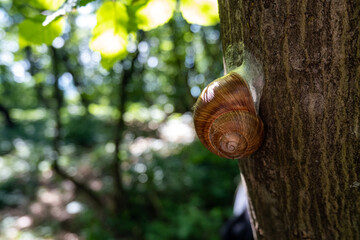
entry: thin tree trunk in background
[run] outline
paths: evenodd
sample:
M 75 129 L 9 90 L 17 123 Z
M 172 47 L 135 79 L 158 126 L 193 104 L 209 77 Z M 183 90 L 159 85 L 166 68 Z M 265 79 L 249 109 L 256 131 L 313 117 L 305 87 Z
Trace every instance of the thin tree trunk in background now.
M 72 182 L 78 190 L 83 192 L 85 194 L 98 206 L 103 206 L 103 201 L 102 203 L 101 199 L 96 195 L 97 194 L 84 184 L 86 183 L 82 183 L 70 175 L 64 170 L 60 166 L 58 161 L 61 154 L 60 146 L 61 144 L 61 137 L 62 139 L 61 133 L 62 127 L 61 114 L 61 110 L 64 100 L 62 91 L 59 86 L 59 78 L 60 74 L 59 69 L 59 58 L 57 50 L 51 46 L 52 61 L 54 81 L 54 97 L 53 95 L 55 101 L 54 105 L 55 123 L 55 131 L 53 141 L 54 159 L 53 157 L 52 167 L 55 172 L 61 177 Z
M 115 147 L 114 154 L 114 158 L 112 164 L 112 174 L 114 182 L 114 198 L 116 213 L 120 214 L 123 209 L 127 207 L 128 203 L 127 196 L 126 196 L 122 179 L 121 161 L 123 161 L 120 156 L 120 146 L 123 140 L 125 129 L 126 131 L 126 126 L 124 122 L 124 115 L 126 111 L 126 102 L 128 97 L 127 88 L 131 80 L 132 76 L 135 72 L 135 63 L 139 53 L 137 50 L 131 61 L 131 65 L 130 69 L 125 70 L 119 83 L 118 90 L 118 104 L 117 108 L 119 113 L 119 116 L 116 122 L 115 128 L 114 143 Z
M 249 158 L 239 160 L 239 164 L 248 188 L 251 205 L 251 213 L 258 239 L 360 239 L 360 73 L 360 1 L 317 1 L 265 0 L 253 1 L 219 0 L 223 47 L 228 70 L 240 65 L 242 61 L 241 55 L 244 47 L 263 62 L 265 85 L 260 104 L 260 114 L 265 126 L 265 140 L 259 151 Z
M 5 105 L 0 104 L 0 111 L 3 115 L 5 119 L 7 127 L 12 128 L 16 125 L 15 124 L 10 115 L 10 113 L 9 109 L 4 106 Z

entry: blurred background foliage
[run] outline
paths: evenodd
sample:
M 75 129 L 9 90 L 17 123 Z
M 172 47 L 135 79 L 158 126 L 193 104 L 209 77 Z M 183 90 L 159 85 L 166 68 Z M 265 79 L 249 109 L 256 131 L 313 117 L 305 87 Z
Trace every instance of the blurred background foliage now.
M 202 90 L 209 82 L 222 74 L 222 58 L 216 1 L 208 0 L 149 0 L 96 1 L 88 0 L 0 0 L 0 239 L 63 239 L 67 240 L 86 239 L 218 239 L 221 226 L 232 214 L 233 195 L 239 180 L 237 162 L 218 158 L 205 149 L 195 137 L 192 121 L 191 108 Z

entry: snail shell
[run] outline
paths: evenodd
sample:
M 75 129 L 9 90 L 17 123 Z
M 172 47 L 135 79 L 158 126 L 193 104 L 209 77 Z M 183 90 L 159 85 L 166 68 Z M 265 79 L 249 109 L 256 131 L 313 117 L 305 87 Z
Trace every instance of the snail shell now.
M 203 90 L 194 107 L 194 119 L 195 129 L 198 136 L 203 145 L 211 151 L 219 156 L 232 159 L 236 159 L 248 156 L 257 150 L 260 146 L 264 136 L 264 128 L 261 119 L 257 116 L 253 100 L 247 84 L 243 78 L 237 72 L 233 72 L 212 82 Z

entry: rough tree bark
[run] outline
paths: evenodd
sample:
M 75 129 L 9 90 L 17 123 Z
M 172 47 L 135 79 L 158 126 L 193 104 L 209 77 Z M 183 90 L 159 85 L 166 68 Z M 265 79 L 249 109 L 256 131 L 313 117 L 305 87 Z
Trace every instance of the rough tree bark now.
M 221 27 L 225 63 L 228 70 L 240 65 L 244 46 L 263 63 L 265 81 L 265 85 L 260 104 L 260 115 L 264 122 L 266 130 L 264 143 L 257 153 L 247 159 L 238 160 L 248 188 L 251 206 L 251 213 L 258 239 L 360 239 L 360 31 L 360 0 L 317 0 L 311 1 L 271 0 L 244 1 L 234 0 L 219 0 Z

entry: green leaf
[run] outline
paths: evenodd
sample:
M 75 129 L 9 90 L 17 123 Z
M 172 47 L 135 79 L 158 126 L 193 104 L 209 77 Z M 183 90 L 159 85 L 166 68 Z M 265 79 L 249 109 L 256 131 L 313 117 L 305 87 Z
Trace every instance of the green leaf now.
M 26 19 L 19 24 L 19 42 L 21 47 L 33 45 L 40 45 L 44 43 L 51 46 L 53 40 L 62 33 L 63 29 L 65 25 L 65 19 L 60 18 L 43 27 L 42 22 Z
M 184 18 L 188 23 L 201 25 L 206 26 L 216 25 L 219 21 L 218 9 L 218 5 L 216 0 L 181 0 L 180 10 Z
M 94 51 L 100 52 L 102 59 L 102 65 L 107 69 L 111 68 L 114 63 L 118 60 L 124 58 L 127 54 L 126 48 L 128 41 L 128 34 L 127 30 L 128 16 L 126 8 L 122 3 L 118 2 L 105 2 L 98 10 L 96 14 L 97 24 L 93 30 L 93 36 L 89 44 L 90 48 Z
M 147 4 L 140 8 L 138 10 L 135 15 L 138 22 L 138 28 L 147 31 L 155 28 L 168 22 L 173 15 L 176 5 L 176 1 L 174 0 L 152 0 L 147 3 Z
M 66 1 L 64 0 L 29 0 L 28 3 L 34 7 L 36 8 L 50 10 L 56 10 Z
M 126 5 L 131 5 L 132 4 L 132 0 L 120 0 L 120 2 Z
M 127 0 L 130 1 L 132 5 L 141 5 L 146 3 L 150 0 Z
M 94 1 L 96 0 L 79 0 L 78 2 L 78 6 L 85 6 L 89 3 Z

